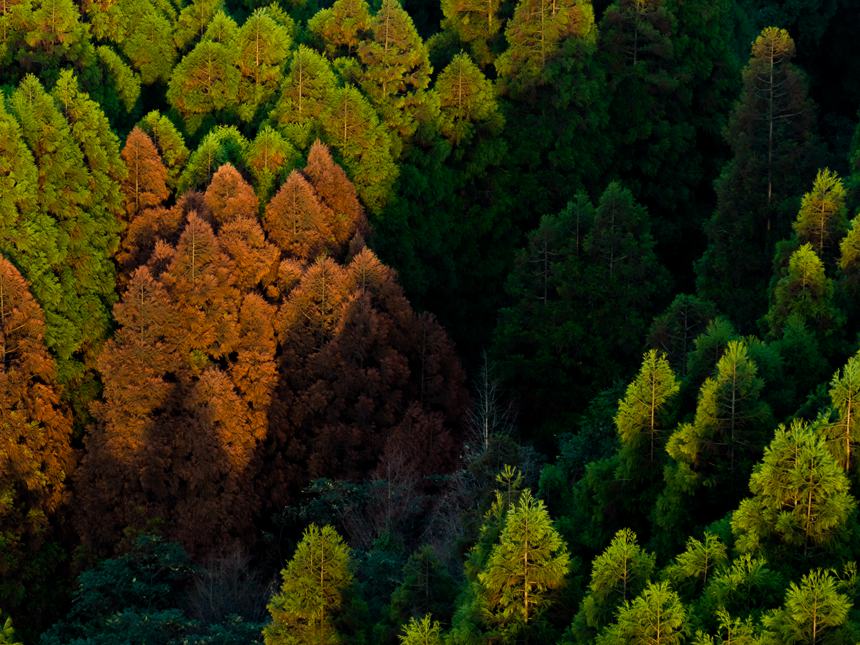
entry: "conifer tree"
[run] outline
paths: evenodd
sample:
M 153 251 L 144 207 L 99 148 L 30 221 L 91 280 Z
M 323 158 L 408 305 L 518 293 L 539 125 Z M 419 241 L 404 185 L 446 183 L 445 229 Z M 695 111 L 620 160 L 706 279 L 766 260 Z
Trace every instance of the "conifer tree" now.
M 328 148 L 317 140 L 310 149 L 304 171 L 323 203 L 334 212 L 332 227 L 336 241 L 343 248 L 356 234 L 364 235 L 367 228 L 364 212 L 354 186 L 342 168 L 334 161 Z
M 795 419 L 789 428 L 779 427 L 761 462 L 755 469 L 750 479 L 750 487 L 753 497 L 743 500 L 732 518 L 732 529 L 736 536 L 736 544 L 741 551 L 752 552 L 767 545 L 774 537 L 784 544 L 796 547 L 802 546 L 804 558 L 811 548 L 825 546 L 843 531 L 848 517 L 857 504 L 849 492 L 848 479 L 826 447 L 825 439 L 804 421 Z
M 237 51 L 236 60 L 240 76 L 237 97 L 237 111 L 242 121 L 252 122 L 259 107 L 268 103 L 281 84 L 284 64 L 291 44 L 290 29 L 271 18 L 269 7 L 256 10 L 243 24 L 239 30 L 234 45 Z
M 695 296 L 682 294 L 676 296 L 664 313 L 654 319 L 648 334 L 648 345 L 664 352 L 673 370 L 682 378 L 687 377 L 687 364 L 688 354 L 693 351 L 695 344 L 708 325 L 716 317 L 716 310 L 712 303 L 700 299 Z M 719 356 L 714 359 L 715 364 Z
M 480 66 L 485 68 L 492 63 L 496 56 L 503 24 L 503 19 L 500 13 L 502 3 L 498 0 L 442 0 L 441 9 L 444 16 L 443 29 L 452 31 L 460 42 L 467 47 L 475 60 Z
M 681 589 L 681 585 L 692 581 L 700 589 L 706 586 L 710 577 L 720 567 L 727 563 L 728 559 L 726 547 L 715 534 L 705 531 L 704 540 L 689 537 L 684 551 L 676 557 L 674 562 L 666 568 L 666 575 L 676 588 Z
M 843 469 L 848 473 L 856 462 L 856 456 L 854 452 L 855 445 L 860 442 L 857 417 L 860 406 L 860 357 L 854 356 L 849 359 L 843 368 L 835 373 L 830 384 L 830 398 L 836 413 L 836 420 L 823 426 L 823 430 L 826 434 L 830 451 Z
M 181 135 L 174 124 L 168 118 L 157 111 L 151 111 L 138 124 L 141 130 L 148 134 L 157 148 L 167 168 L 168 174 L 167 184 L 172 188 L 176 188 L 179 176 L 189 156 L 189 152 Z
M 653 349 L 644 355 L 640 371 L 627 388 L 624 398 L 620 401 L 615 420 L 616 426 L 624 449 L 634 453 L 644 451 L 643 444 L 647 444 L 648 464 L 653 468 L 655 458 L 659 449 L 660 435 L 666 428 L 660 428 L 665 405 L 679 391 L 679 384 L 665 356 Z
M 128 221 L 145 209 L 161 206 L 170 194 L 167 185 L 167 171 L 155 146 L 149 136 L 136 126 L 127 138 L 121 154 L 128 172 L 122 186 L 125 199 L 125 210 Z
M 244 162 L 255 180 L 256 189 L 261 198 L 265 200 L 270 196 L 275 186 L 283 181 L 287 172 L 297 165 L 299 155 L 297 150 L 278 131 L 267 125 L 263 125 L 258 131 L 254 140 L 250 142 L 246 151 Z
M 129 67 L 125 62 L 112 48 L 105 46 L 99 46 L 96 51 L 99 58 L 106 70 L 114 91 L 124 107 L 126 112 L 131 112 L 136 104 L 141 92 L 141 83 L 140 76 Z
M 596 37 L 593 9 L 590 2 L 581 0 L 520 0 L 517 4 L 513 16 L 507 23 L 505 33 L 509 48 L 495 60 L 495 66 L 500 78 L 516 92 L 545 81 L 544 72 L 547 63 L 560 53 L 562 43 L 569 37 L 593 42 Z
M 440 107 L 440 132 L 455 145 L 468 144 L 477 125 L 491 130 L 500 129 L 503 121 L 497 105 L 492 84 L 466 54 L 461 53 L 456 55 L 440 74 L 436 81 L 435 88 L 439 95 Z
M 777 337 L 782 334 L 790 318 L 794 317 L 823 336 L 832 333 L 840 321 L 840 316 L 833 303 L 833 285 L 826 275 L 823 263 L 809 243 L 805 243 L 791 255 L 786 274 L 778 281 L 774 289 L 773 302 L 766 317 L 772 336 Z
M 590 580 L 587 593 L 573 623 L 573 631 L 577 637 L 586 639 L 593 636 L 602 628 L 609 623 L 617 608 L 636 597 L 647 585 L 655 566 L 655 557 L 638 546 L 636 533 L 628 529 L 619 530 L 605 551 L 593 560 Z
M 271 114 L 272 119 L 290 143 L 303 150 L 318 134 L 320 127 L 319 123 L 330 103 L 333 93 L 337 86 L 337 81 L 329 63 L 323 56 L 303 45 L 299 45 L 292 57 L 289 72 L 284 80 L 279 99 Z
M 309 642 L 318 643 L 340 642 L 334 622 L 344 603 L 344 597 L 353 580 L 350 550 L 338 533 L 329 524 L 321 528 L 312 523 L 305 531 L 292 558 L 282 572 L 283 581 L 280 592 L 273 597 L 268 606 L 273 621 L 262 631 L 266 645 Z
M 413 617 L 403 628 L 400 637 L 400 645 L 442 645 L 441 627 L 439 621 L 433 621 L 429 613 L 419 620 Z
M 215 172 L 203 198 L 204 203 L 209 210 L 215 223 L 221 225 L 234 220 L 244 218 L 256 221 L 260 204 L 253 189 L 233 165 L 228 163 L 223 165 Z
M 371 30 L 371 21 L 370 8 L 365 0 L 335 0 L 331 7 L 319 10 L 308 22 L 308 28 L 315 36 L 321 40 L 326 53 L 332 60 L 340 56 L 353 56 L 357 54 L 359 45 L 367 39 Z
M 838 240 L 842 238 L 847 228 L 845 199 L 846 201 L 846 192 L 842 181 L 836 173 L 828 169 L 818 171 L 811 191 L 803 196 L 800 209 L 793 226 L 796 235 L 801 244 L 809 243 L 819 258 L 826 263 L 830 263 L 837 253 Z
M 596 639 L 597 645 L 679 645 L 685 641 L 686 623 L 686 611 L 680 599 L 666 582 L 652 583 L 631 603 L 627 603 L 619 612 L 615 623 Z
M 371 37 L 359 45 L 358 56 L 364 68 L 361 77 L 361 87 L 379 110 L 384 124 L 402 138 L 409 138 L 414 132 L 421 114 L 419 109 L 425 100 L 423 93 L 428 87 L 432 70 L 427 49 L 417 32 L 410 16 L 401 6 L 399 0 L 383 0 L 379 10 L 373 17 L 370 24 Z
M 123 54 L 127 57 L 133 68 L 139 72 L 142 84 L 149 85 L 158 82 L 167 82 L 175 64 L 177 56 L 173 35 L 173 23 L 176 17 L 176 10 L 171 4 L 149 0 L 132 0 L 113 5 L 111 13 L 117 17 L 120 23 L 117 38 Z M 109 13 L 100 8 L 94 11 L 99 16 L 105 16 Z
M 224 12 L 224 0 L 191 0 L 181 11 L 176 22 L 173 35 L 173 40 L 179 50 L 187 50 L 194 42 L 202 37 L 206 31 L 209 24 L 218 12 Z
M 332 249 L 334 240 L 331 225 L 334 218 L 332 211 L 322 204 L 316 192 L 304 176 L 297 171 L 293 171 L 266 207 L 264 222 L 269 238 L 287 254 L 306 261 L 313 259 L 327 249 Z
M 248 146 L 248 142 L 238 129 L 232 126 L 218 126 L 208 132 L 194 152 L 189 157 L 177 181 L 177 187 L 179 191 L 199 188 L 208 185 L 217 169 L 226 163 L 230 163 L 240 168 Z
M 514 631 L 535 621 L 551 600 L 551 592 L 563 586 L 569 563 L 569 555 L 562 539 L 554 527 L 543 502 L 532 497 L 530 491 L 525 490 L 509 511 L 497 545 L 493 548 L 485 569 L 478 576 L 486 601 L 492 622 Z
M 767 615 L 763 619 L 765 630 L 761 642 L 765 645 L 787 644 L 786 645 L 802 643 L 812 645 L 827 642 L 830 635 L 848 622 L 852 603 L 850 598 L 839 590 L 839 584 L 832 571 L 816 569 L 803 576 L 800 583 L 792 582 L 786 594 L 784 607 Z
M 742 95 L 732 114 L 727 132 L 733 155 L 717 182 L 717 207 L 706 227 L 708 247 L 697 268 L 699 292 L 716 303 L 724 313 L 740 324 L 749 324 L 761 314 L 775 241 L 788 237 L 790 214 L 796 212 L 798 187 L 809 181 L 815 148 L 813 128 L 814 116 L 803 75 L 791 62 L 795 52 L 794 42 L 785 30 L 769 27 L 762 31 L 753 44 L 749 62 L 744 70 Z

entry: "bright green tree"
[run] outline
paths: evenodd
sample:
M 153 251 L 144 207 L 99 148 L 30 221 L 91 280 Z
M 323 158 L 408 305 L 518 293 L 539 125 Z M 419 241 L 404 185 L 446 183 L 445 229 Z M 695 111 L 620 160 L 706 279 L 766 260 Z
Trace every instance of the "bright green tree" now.
M 766 317 L 772 335 L 777 337 L 782 334 L 789 318 L 795 317 L 812 329 L 822 334 L 830 333 L 840 321 L 840 315 L 833 305 L 833 285 L 826 275 L 823 263 L 809 243 L 805 243 L 791 254 L 786 274 L 776 283 L 773 294 L 773 301 Z
M 148 134 L 158 149 L 160 155 L 168 170 L 168 185 L 176 189 L 179 176 L 188 160 L 189 152 L 181 134 L 172 121 L 166 116 L 157 111 L 151 111 L 138 123 L 139 127 Z
M 24 645 L 18 641 L 15 635 L 11 617 L 7 617 L 3 621 L 3 613 L 0 611 L 0 618 L 3 622 L 0 625 L 0 645 Z
M 478 574 L 490 621 L 506 629 L 517 631 L 535 621 L 552 600 L 552 592 L 563 586 L 570 562 L 566 546 L 554 527 L 543 501 L 534 498 L 529 490 L 524 490 L 508 512 L 499 540 L 490 554 L 485 570 Z
M 665 355 L 654 350 L 650 350 L 643 357 L 642 366 L 633 381 L 628 385 L 624 398 L 620 400 L 615 420 L 616 425 L 622 445 L 622 452 L 627 451 L 634 453 L 647 452 L 649 466 L 653 467 L 655 458 L 662 447 L 661 436 L 666 430 L 663 417 L 665 413 L 665 406 L 679 390 L 679 383 Z
M 429 613 L 419 620 L 413 617 L 407 624 L 403 626 L 402 632 L 399 637 L 401 645 L 442 645 L 441 627 L 439 621 L 433 621 Z
M 370 8 L 365 0 L 335 0 L 331 7 L 322 9 L 315 14 L 308 22 L 308 29 L 322 42 L 325 52 L 331 58 L 356 55 L 359 45 L 368 37 L 371 27 L 371 21 Z
M 845 530 L 847 519 L 857 504 L 849 492 L 849 480 L 827 448 L 824 437 L 806 422 L 796 419 L 789 428 L 780 425 L 770 445 L 766 449 L 761 463 L 755 468 L 749 483 L 753 497 L 743 500 L 732 518 L 732 530 L 736 537 L 737 548 L 743 552 L 753 552 L 765 546 L 775 538 L 781 543 L 796 547 L 802 546 L 804 558 L 812 548 L 825 546 Z
M 857 417 L 860 412 L 860 356 L 855 355 L 849 359 L 843 368 L 835 373 L 831 381 L 829 393 L 835 412 L 836 419 L 830 423 L 826 423 L 821 430 L 826 434 L 828 446 L 835 459 L 846 472 L 850 471 L 853 464 L 856 464 L 855 447 L 860 440 L 860 428 Z
M 353 581 L 349 548 L 334 528 L 328 525 L 321 528 L 312 523 L 305 531 L 292 558 L 282 572 L 283 581 L 280 592 L 273 597 L 268 606 L 273 621 L 263 631 L 266 645 L 309 643 L 336 643 L 340 641 L 333 622 L 344 603 L 344 594 Z
M 242 161 L 245 157 L 248 143 L 244 136 L 234 126 L 218 126 L 208 132 L 197 148 L 190 156 L 177 182 L 177 190 L 181 192 L 190 189 L 201 188 L 207 185 L 218 168 L 228 162 L 237 167 L 242 167 Z
M 271 195 L 276 185 L 282 183 L 289 171 L 298 166 L 299 158 L 299 152 L 277 131 L 267 125 L 260 128 L 254 140 L 249 143 L 245 153 L 244 163 L 255 178 L 256 190 L 261 197 L 265 199 Z
M 679 645 L 685 641 L 686 623 L 686 611 L 679 597 L 666 582 L 650 583 L 642 594 L 620 609 L 615 623 L 606 629 L 596 640 L 597 645 Z
M 765 630 L 761 641 L 762 645 L 789 645 L 796 644 L 813 645 L 828 642 L 828 636 L 848 622 L 852 601 L 846 594 L 840 592 L 840 585 L 832 571 L 816 569 L 803 576 L 799 584 L 792 582 L 786 594 L 784 607 L 765 616 L 763 622 Z
M 594 559 L 587 593 L 573 622 L 573 631 L 578 640 L 587 640 L 594 637 L 602 628 L 610 622 L 617 608 L 636 597 L 647 585 L 655 567 L 655 557 L 638 546 L 636 533 L 628 529 L 618 531 L 610 544 L 603 553 Z
M 705 586 L 716 569 L 723 566 L 728 560 L 727 549 L 718 536 L 706 531 L 702 541 L 689 536 L 685 550 L 676 557 L 674 562 L 667 567 L 665 571 L 668 578 L 676 588 L 681 589 L 683 585 L 691 583 L 699 590 Z
M 838 243 L 847 230 L 846 209 L 846 190 L 840 177 L 834 172 L 828 169 L 819 170 L 813 184 L 812 190 L 803 196 L 800 209 L 793 226 L 796 235 L 801 243 L 810 243 L 818 257 L 829 264 L 838 252 Z

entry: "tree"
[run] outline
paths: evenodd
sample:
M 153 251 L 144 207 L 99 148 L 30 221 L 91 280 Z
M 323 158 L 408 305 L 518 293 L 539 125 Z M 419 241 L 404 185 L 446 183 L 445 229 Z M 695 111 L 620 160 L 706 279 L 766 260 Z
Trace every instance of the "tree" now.
M 413 617 L 410 620 L 407 624 L 403 626 L 402 634 L 399 636 L 401 645 L 442 645 L 441 628 L 439 621 L 432 621 L 430 613 L 419 620 Z
M 333 622 L 344 603 L 344 597 L 353 580 L 351 569 L 350 550 L 338 533 L 329 524 L 320 528 L 312 523 L 305 531 L 292 558 L 282 572 L 283 581 L 280 592 L 273 597 L 268 606 L 273 622 L 265 628 L 263 633 L 266 644 L 313 642 L 318 643 L 340 642 Z
M 846 192 L 842 181 L 836 173 L 828 169 L 818 171 L 811 191 L 803 196 L 800 209 L 793 226 L 796 235 L 801 244 L 810 244 L 818 257 L 828 264 L 834 259 L 837 252 L 837 241 L 844 235 L 847 228 L 845 199 L 846 201 Z
M 228 162 L 240 168 L 248 146 L 248 142 L 238 129 L 232 126 L 217 126 L 209 131 L 189 158 L 177 180 L 177 190 L 182 191 L 199 188 L 208 185 L 217 169 Z
M 261 198 L 265 200 L 270 196 L 276 184 L 280 184 L 289 170 L 298 165 L 299 152 L 279 132 L 267 125 L 263 125 L 258 131 L 254 140 L 250 142 L 246 151 L 244 162 L 254 178 L 257 191 Z
M 400 625 L 425 615 L 439 616 L 446 621 L 450 619 L 451 599 L 456 592 L 457 585 L 445 566 L 436 555 L 432 547 L 425 545 L 411 555 L 403 567 L 401 582 L 391 595 L 390 610 L 390 620 L 395 624 Z
M 366 40 L 371 30 L 371 21 L 370 10 L 366 0 L 336 0 L 330 8 L 320 9 L 308 22 L 308 28 L 315 36 L 321 40 L 326 53 L 329 57 L 333 59 L 339 56 L 353 56 L 357 53 L 359 45 Z
M 289 72 L 284 80 L 278 100 L 270 116 L 277 126 L 284 134 L 287 140 L 302 151 L 317 136 L 324 113 L 329 106 L 334 92 L 337 86 L 337 81 L 329 63 L 323 56 L 303 45 L 299 45 L 292 57 Z
M 500 0 L 479 1 L 471 0 L 442 0 L 441 7 L 444 16 L 443 25 L 444 30 L 453 32 L 461 43 L 469 48 L 471 54 L 481 67 L 486 67 L 493 62 L 498 49 L 503 19 L 500 14 L 501 4 Z
M 590 580 L 587 593 L 573 623 L 574 633 L 587 638 L 594 635 L 610 621 L 617 608 L 635 597 L 645 589 L 655 566 L 655 557 L 638 546 L 636 533 L 628 529 L 618 531 L 605 551 L 593 560 Z
M 138 127 L 149 135 L 159 152 L 168 172 L 167 182 L 169 187 L 176 188 L 179 176 L 189 156 L 189 152 L 181 135 L 169 118 L 156 111 L 151 111 L 139 122 Z
M 834 457 L 846 472 L 850 472 L 852 465 L 856 463 L 854 447 L 860 440 L 858 433 L 857 415 L 860 404 L 860 357 L 854 356 L 849 359 L 843 368 L 835 373 L 831 381 L 829 394 L 836 413 L 835 421 L 825 424 L 822 429 L 827 437 L 827 444 Z
M 517 4 L 512 18 L 507 22 L 505 33 L 509 48 L 496 59 L 495 65 L 498 75 L 515 92 L 541 83 L 545 80 L 544 71 L 548 62 L 562 51 L 562 43 L 569 37 L 593 42 L 596 37 L 593 9 L 590 2 L 579 0 L 520 0 Z
M 367 226 L 365 215 L 354 186 L 342 168 L 334 161 L 328 148 L 317 140 L 311 147 L 307 159 L 307 164 L 304 171 L 323 203 L 333 211 L 332 229 L 337 243 L 343 248 L 356 235 L 362 236 L 366 234 Z
M 749 483 L 753 497 L 743 500 L 732 518 L 732 528 L 738 549 L 751 552 L 768 545 L 768 540 L 776 537 L 781 543 L 791 546 L 803 546 L 803 557 L 807 556 L 811 548 L 825 546 L 844 531 L 847 520 L 856 503 L 850 493 L 848 479 L 826 447 L 825 439 L 803 420 L 795 420 L 789 428 L 779 427 L 761 462 L 754 470 Z
M 11 618 L 7 616 L 2 624 L 2 628 L 0 628 L 0 644 L 5 645 L 24 645 L 19 642 L 15 636 Z M 2 613 L 0 613 L 0 619 L 4 619 Z
M 650 584 L 632 603 L 627 603 L 619 612 L 615 623 L 596 639 L 596 644 L 601 645 L 679 645 L 684 642 L 685 633 L 686 611 L 680 599 L 666 582 Z
M 699 485 L 715 486 L 724 496 L 726 490 L 736 489 L 738 473 L 746 474 L 761 449 L 765 434 L 763 429 L 770 421 L 770 409 L 759 398 L 765 383 L 758 375 L 757 364 L 750 358 L 746 342 L 733 340 L 729 342 L 716 367 L 716 374 L 705 381 L 700 390 L 694 419 L 691 424 L 682 424 L 670 437 L 666 450 L 677 463 L 691 469 L 701 481 Z
M 71 416 L 61 402 L 55 364 L 45 345 L 45 324 L 43 312 L 30 293 L 27 283 L 18 271 L 7 259 L 0 257 L 0 500 L 0 541 L 4 546 L 0 566 L 0 599 L 5 607 L 22 608 L 37 614 L 43 607 L 44 599 L 39 597 L 48 581 L 40 578 L 51 576 L 52 559 L 47 548 L 52 540 L 58 514 L 69 500 L 67 485 L 75 463 L 71 442 L 72 434 Z
M 679 384 L 665 356 L 655 350 L 651 350 L 643 356 L 642 368 L 627 388 L 624 398 L 620 401 L 615 421 L 622 444 L 626 449 L 634 453 L 640 451 L 642 443 L 648 442 L 649 465 L 653 468 L 655 456 L 655 446 L 660 440 L 659 435 L 665 430 L 660 428 L 664 405 L 679 391 Z
M 246 218 L 256 221 L 260 204 L 253 189 L 236 169 L 229 163 L 219 167 L 208 186 L 204 195 L 203 201 L 210 211 L 215 223 L 221 225 L 236 219 Z
M 183 117 L 189 130 L 193 132 L 201 125 L 203 116 L 236 107 L 239 89 L 240 73 L 235 64 L 236 52 L 231 43 L 223 43 L 212 40 L 202 40 L 190 53 L 183 57 L 173 70 L 167 92 L 167 100 Z
M 839 584 L 832 571 L 816 569 L 803 576 L 799 584 L 792 582 L 786 594 L 784 607 L 765 616 L 763 620 L 765 631 L 761 643 L 769 644 L 783 643 L 787 644 L 806 643 L 813 645 L 822 642 L 827 642 L 827 635 L 847 623 L 852 604 L 848 596 L 839 592 Z
M 468 144 L 472 138 L 475 127 L 483 127 L 492 131 L 501 129 L 503 121 L 497 105 L 492 84 L 466 54 L 462 53 L 456 55 L 440 74 L 436 81 L 435 88 L 439 95 L 440 107 L 440 132 L 455 145 Z
M 131 112 L 136 104 L 141 93 L 141 79 L 112 48 L 105 46 L 99 46 L 96 51 L 99 58 L 106 69 L 115 94 L 121 102 L 126 112 Z
M 790 213 L 796 212 L 797 186 L 807 183 L 814 160 L 813 111 L 802 72 L 790 63 L 795 53 L 794 43 L 786 30 L 769 27 L 762 31 L 753 44 L 749 62 L 744 70 L 742 95 L 731 116 L 727 133 L 733 155 L 717 182 L 717 207 L 706 227 L 709 247 L 697 265 L 699 293 L 714 302 L 738 324 L 748 325 L 764 310 L 763 296 L 776 241 L 788 237 Z
M 422 94 L 429 84 L 432 70 L 426 47 L 417 32 L 410 16 L 401 6 L 399 0 L 383 0 L 379 9 L 370 22 L 370 37 L 359 45 L 358 56 L 364 68 L 361 77 L 361 87 L 379 110 L 384 126 L 406 140 L 413 134 L 421 118 L 420 105 L 425 100 Z
M 794 317 L 822 335 L 829 335 L 840 322 L 840 315 L 833 305 L 833 285 L 825 274 L 824 265 L 809 243 L 805 243 L 791 255 L 787 272 L 776 284 L 773 294 L 773 302 L 766 317 L 772 336 L 778 337 L 783 331 L 789 319 Z
M 527 489 L 508 512 L 499 540 L 490 554 L 485 570 L 478 575 L 489 613 L 490 621 L 505 628 L 515 630 L 528 627 L 529 621 L 534 622 L 551 601 L 551 592 L 563 586 L 570 561 L 566 546 L 554 527 L 543 502 L 534 498 Z
M 281 24 L 271 16 L 272 8 L 259 8 L 248 18 L 239 30 L 234 45 L 237 51 L 236 62 L 240 76 L 238 85 L 237 104 L 237 112 L 242 120 L 249 122 L 253 120 L 259 107 L 267 104 L 274 95 L 281 83 L 284 65 L 291 43 L 290 27 Z
M 334 216 L 331 210 L 322 203 L 313 187 L 299 171 L 293 171 L 266 207 L 264 223 L 269 238 L 281 248 L 283 252 L 305 261 L 309 261 L 328 249 L 333 250 L 334 242 L 331 227 Z
M 169 196 L 170 192 L 167 186 L 167 169 L 163 163 L 158 151 L 149 136 L 136 126 L 127 138 L 121 154 L 128 172 L 122 187 L 125 198 L 125 207 L 126 215 L 129 220 L 138 215 L 143 209 L 161 206 Z
M 172 32 L 175 18 L 175 10 L 172 6 L 148 0 L 127 0 L 112 5 L 109 13 L 101 9 L 96 9 L 94 13 L 98 16 L 114 15 L 120 23 L 118 37 L 119 44 L 123 53 L 138 72 L 142 83 L 148 85 L 159 82 L 167 82 L 175 65 L 177 53 Z M 95 21 L 96 15 L 90 19 Z
M 716 315 L 716 309 L 713 304 L 691 295 L 681 294 L 676 297 L 665 311 L 653 320 L 648 335 L 647 345 L 665 353 L 666 357 L 674 371 L 683 379 L 687 376 L 688 354 L 693 351 L 695 343 Z M 714 365 L 719 357 L 715 356 Z
M 698 587 L 697 591 L 707 586 L 709 579 L 717 569 L 726 564 L 728 560 L 727 549 L 718 536 L 706 531 L 704 535 L 704 541 L 689 537 L 684 551 L 676 557 L 674 562 L 666 568 L 666 575 L 676 588 L 681 588 L 680 585 L 691 582 Z

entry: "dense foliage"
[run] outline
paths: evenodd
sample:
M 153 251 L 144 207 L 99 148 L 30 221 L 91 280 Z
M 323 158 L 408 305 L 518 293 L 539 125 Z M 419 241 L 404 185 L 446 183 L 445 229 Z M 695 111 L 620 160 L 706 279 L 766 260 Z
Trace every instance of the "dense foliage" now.
M 0 643 L 347 643 L 852 644 L 860 641 L 860 421 L 860 151 L 857 3 L 852 0 L 440 0 L 0 0 Z

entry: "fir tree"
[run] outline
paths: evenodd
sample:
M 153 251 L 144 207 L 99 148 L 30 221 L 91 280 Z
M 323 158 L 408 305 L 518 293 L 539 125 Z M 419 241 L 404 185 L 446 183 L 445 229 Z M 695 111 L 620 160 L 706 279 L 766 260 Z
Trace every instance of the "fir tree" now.
M 595 641 L 599 645 L 679 645 L 685 641 L 686 624 L 686 611 L 680 599 L 666 582 L 650 584 L 637 598 L 620 609 L 615 623 L 608 628 Z
M 801 244 L 809 243 L 819 258 L 829 264 L 834 258 L 837 252 L 838 240 L 842 238 L 847 228 L 846 215 L 846 192 L 842 181 L 837 174 L 828 169 L 819 170 L 811 191 L 803 196 L 800 209 L 793 226 L 796 235 Z
M 413 617 L 407 624 L 403 626 L 402 634 L 399 636 L 401 645 L 442 645 L 441 627 L 439 621 L 433 621 L 429 613 L 419 620 Z

